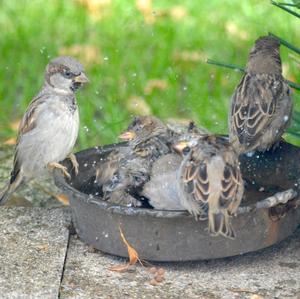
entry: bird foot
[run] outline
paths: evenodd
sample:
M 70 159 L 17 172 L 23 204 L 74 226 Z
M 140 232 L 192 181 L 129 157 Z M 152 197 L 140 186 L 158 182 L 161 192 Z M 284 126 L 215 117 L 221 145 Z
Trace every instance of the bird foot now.
M 78 174 L 79 170 L 79 165 L 77 161 L 76 156 L 72 153 L 70 154 L 69 154 L 68 158 L 69 158 L 71 162 L 76 175 Z
M 51 162 L 53 163 L 48 163 L 47 168 L 48 166 L 48 169 L 52 170 L 56 168 L 61 170 L 64 175 L 65 176 L 69 179 L 71 179 L 71 177 L 67 170 L 67 167 L 64 166 L 56 162 Z

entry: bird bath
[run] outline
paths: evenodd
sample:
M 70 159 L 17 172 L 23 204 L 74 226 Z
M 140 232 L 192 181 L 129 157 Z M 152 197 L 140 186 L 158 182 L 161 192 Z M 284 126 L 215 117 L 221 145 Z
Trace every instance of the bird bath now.
M 72 212 L 72 218 L 78 236 L 86 243 L 102 251 L 110 254 L 124 257 L 128 256 L 127 249 L 120 237 L 119 227 L 121 227 L 126 239 L 137 251 L 141 259 L 156 261 L 186 261 L 219 258 L 237 255 L 265 248 L 283 240 L 294 232 L 300 222 L 300 209 L 298 205 L 300 198 L 294 188 L 300 173 L 300 151 L 297 147 L 283 142 L 274 152 L 241 157 L 241 168 L 246 184 L 245 198 L 242 203 L 237 216 L 231 220 L 237 236 L 235 240 L 225 238 L 221 236 L 215 237 L 209 235 L 207 229 L 207 221 L 197 221 L 185 211 L 167 211 L 121 206 L 104 201 L 94 194 L 98 191 L 94 187 L 95 172 L 98 166 L 103 163 L 112 149 L 124 146 L 124 143 L 86 149 L 76 154 L 79 165 L 79 173 L 76 177 L 73 171 L 71 180 L 64 178 L 60 171 L 55 171 L 54 176 L 56 185 L 68 196 Z M 71 164 L 67 158 L 63 163 L 71 172 Z M 271 207 L 275 202 L 276 206 Z

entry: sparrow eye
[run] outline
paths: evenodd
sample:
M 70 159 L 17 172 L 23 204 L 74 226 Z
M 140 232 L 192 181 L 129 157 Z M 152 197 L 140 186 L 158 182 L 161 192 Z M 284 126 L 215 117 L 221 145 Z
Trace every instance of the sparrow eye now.
M 64 70 L 63 75 L 64 77 L 69 79 L 72 78 L 73 75 L 72 72 L 71 72 L 68 70 Z
M 186 146 L 182 151 L 183 155 L 187 155 L 190 151 L 192 149 L 188 146 Z

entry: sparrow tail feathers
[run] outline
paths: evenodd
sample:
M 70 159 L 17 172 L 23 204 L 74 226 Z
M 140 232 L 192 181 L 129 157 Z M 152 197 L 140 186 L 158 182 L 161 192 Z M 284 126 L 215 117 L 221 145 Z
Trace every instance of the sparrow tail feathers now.
M 221 212 L 217 214 L 211 214 L 209 218 L 209 233 L 214 236 L 223 235 L 223 236 L 231 239 L 235 239 L 235 232 L 230 221 L 230 216 L 226 214 L 226 212 L 223 213 Z
M 21 173 L 19 172 L 15 179 L 11 182 L 8 182 L 5 187 L 1 190 L 0 191 L 0 206 L 5 204 L 13 192 L 20 186 L 23 181 L 23 179 Z

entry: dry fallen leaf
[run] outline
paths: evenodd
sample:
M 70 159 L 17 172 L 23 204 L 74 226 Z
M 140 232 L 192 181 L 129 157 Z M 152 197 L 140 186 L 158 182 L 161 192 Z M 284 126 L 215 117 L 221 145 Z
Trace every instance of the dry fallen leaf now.
M 153 277 L 150 281 L 151 286 L 152 285 L 157 285 L 165 280 L 164 273 L 165 275 L 165 270 L 164 268 L 160 268 L 158 269 L 148 262 L 143 260 L 140 260 L 138 253 L 127 241 L 121 228 L 121 226 L 119 226 L 120 235 L 123 242 L 126 246 L 128 251 L 129 261 L 127 263 L 119 265 L 115 265 L 108 268 L 108 270 L 121 273 L 124 272 L 129 272 L 129 270 L 133 270 L 134 269 L 130 268 L 138 262 L 144 267 L 150 267 L 148 271 L 149 271 L 149 273 L 153 275 Z
M 247 40 L 249 36 L 249 34 L 244 30 L 239 28 L 238 25 L 231 21 L 230 21 L 225 24 L 225 28 L 228 33 L 234 36 L 238 37 L 243 40 Z
M 55 198 L 59 201 L 64 205 L 69 205 L 69 199 L 67 195 L 63 194 L 57 194 L 59 195 L 55 195 Z
M 160 90 L 166 90 L 168 87 L 168 82 L 166 80 L 158 79 L 152 79 L 148 80 L 144 89 L 144 93 L 147 95 L 151 94 L 153 90 L 157 89 Z
M 177 5 L 179 6 L 175 6 L 170 9 L 169 13 L 171 17 L 173 20 L 178 21 L 186 17 L 187 16 L 187 12 L 185 7 L 183 6 Z
M 151 107 L 148 104 L 144 99 L 144 98 L 137 96 L 132 96 L 128 99 L 127 104 L 127 109 L 131 112 L 138 115 L 151 115 L 152 113 Z
M 7 145 L 15 145 L 17 141 L 17 139 L 13 137 L 11 138 L 10 138 L 4 141 L 4 144 Z
M 197 51 L 175 51 L 173 55 L 173 57 L 175 61 L 190 62 L 195 62 L 206 61 L 207 57 L 203 52 Z
M 106 8 L 111 4 L 111 0 L 78 0 L 76 1 L 84 7 L 85 7 L 92 19 L 93 19 L 96 21 L 102 19 L 106 12 Z
M 63 47 L 59 49 L 59 54 L 62 55 L 68 55 L 76 57 L 85 65 L 90 65 L 99 64 L 103 61 L 102 56 L 100 50 L 97 46 L 85 44 L 79 45 L 81 44 L 77 44 L 67 47 Z
M 120 235 L 122 240 L 126 246 L 128 251 L 129 261 L 128 263 L 121 265 L 116 265 L 109 268 L 110 271 L 121 272 L 123 272 L 127 270 L 129 266 L 134 265 L 139 261 L 142 264 L 141 260 L 140 260 L 137 252 L 128 242 L 125 237 L 121 228 L 122 227 L 119 227 Z
M 13 194 L 5 204 L 5 206 L 10 206 L 17 207 L 15 206 L 24 207 L 31 207 L 33 206 L 32 202 L 31 202 L 24 197 Z
M 121 273 L 124 272 L 126 272 L 128 268 L 131 265 L 128 263 L 125 264 L 117 265 L 109 267 L 108 270 Z
M 136 6 L 139 11 L 146 14 L 152 13 L 152 0 L 136 0 Z
M 139 261 L 139 257 L 137 252 L 128 242 L 125 237 L 121 228 L 120 226 L 119 228 L 120 234 L 123 242 L 124 242 L 127 247 L 129 258 L 129 264 L 132 265 L 136 264 L 137 261 Z
M 9 124 L 10 128 L 15 131 L 18 131 L 19 127 L 19 125 L 21 121 L 22 120 L 19 119 L 15 120 Z
M 49 245 L 47 244 L 39 244 L 41 245 L 37 245 L 36 248 L 38 251 L 47 252 L 49 249 Z
M 153 10 L 152 4 L 152 0 L 136 0 L 136 6 L 139 11 L 140 11 L 144 18 L 145 23 L 148 24 L 153 24 L 155 21 L 156 14 Z

